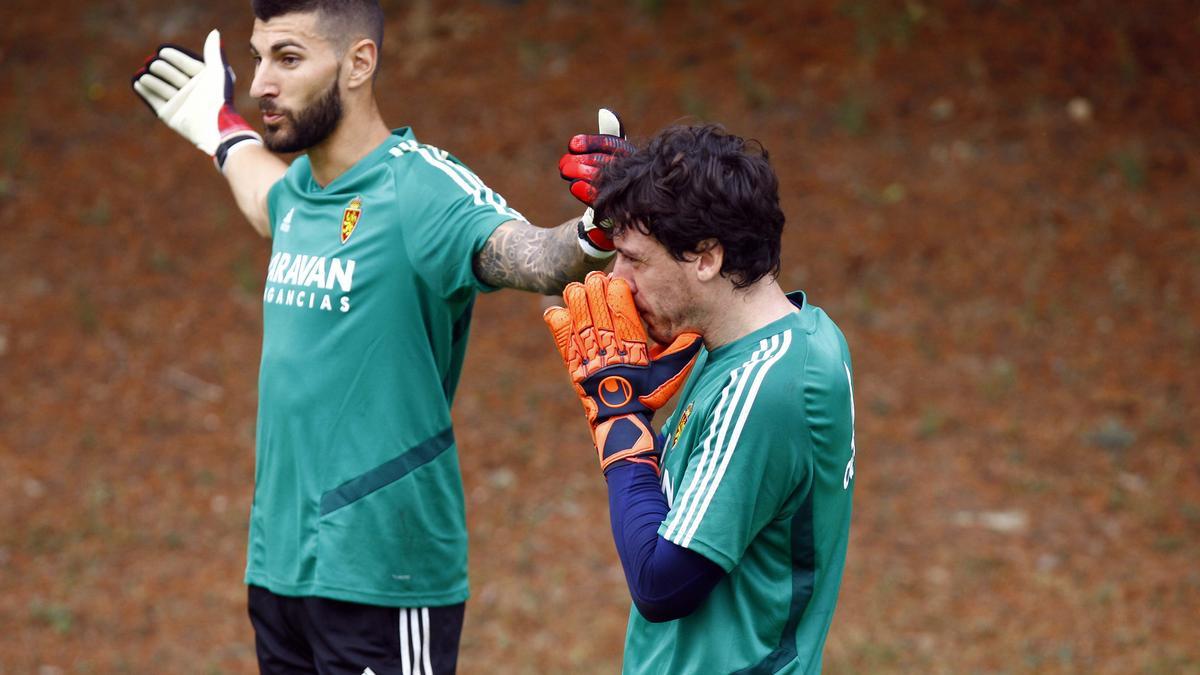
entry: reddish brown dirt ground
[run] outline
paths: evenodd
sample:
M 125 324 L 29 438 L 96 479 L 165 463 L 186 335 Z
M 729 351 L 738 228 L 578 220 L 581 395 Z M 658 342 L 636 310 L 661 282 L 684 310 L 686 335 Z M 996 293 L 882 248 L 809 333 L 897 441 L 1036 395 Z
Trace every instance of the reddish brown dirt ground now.
M 845 329 L 855 357 L 858 465 L 855 515 L 842 595 L 826 648 L 827 673 L 1200 673 L 1200 432 L 1200 170 L 1200 9 L 1192 2 L 933 0 L 526 2 L 390 2 L 386 63 L 377 85 L 386 118 L 457 154 L 537 224 L 555 224 L 579 211 L 555 173 L 567 137 L 591 129 L 597 104 L 613 105 L 641 138 L 677 120 L 711 119 L 764 142 L 779 173 L 788 224 L 782 282 L 807 293 Z M 0 25 L 0 264 L 6 274 L 0 306 L 0 673 L 252 672 L 254 657 L 241 580 L 253 471 L 253 424 L 266 245 L 240 220 L 220 178 L 203 157 L 154 120 L 128 90 L 128 77 L 154 45 L 165 39 L 198 47 L 210 26 L 223 28 L 248 114 L 247 3 L 8 1 Z M 608 673 L 617 671 L 628 602 L 608 532 L 605 499 L 581 418 L 539 319 L 539 298 L 507 290 L 481 299 L 456 410 L 472 537 L 472 583 L 461 661 L 465 673 Z

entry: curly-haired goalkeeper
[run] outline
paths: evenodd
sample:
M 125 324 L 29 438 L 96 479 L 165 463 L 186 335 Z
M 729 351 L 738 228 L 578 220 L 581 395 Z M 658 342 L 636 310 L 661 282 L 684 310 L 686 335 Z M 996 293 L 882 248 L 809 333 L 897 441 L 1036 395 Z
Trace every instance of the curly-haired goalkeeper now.
M 625 673 L 817 673 L 840 586 L 849 530 L 855 458 L 850 355 L 844 337 L 832 320 L 800 292 L 785 294 L 777 282 L 784 217 L 779 207 L 777 179 L 761 147 L 711 126 L 670 127 L 630 156 L 617 158 L 599 174 L 595 218 L 612 221 L 617 257 L 611 278 L 597 271 L 564 290 L 565 308 L 551 308 L 544 314 L 587 414 L 608 486 L 613 535 L 635 606 L 629 620 L 624 657 Z M 678 392 L 678 407 L 658 435 L 650 425 L 652 413 Z M 647 335 L 665 349 L 650 348 Z

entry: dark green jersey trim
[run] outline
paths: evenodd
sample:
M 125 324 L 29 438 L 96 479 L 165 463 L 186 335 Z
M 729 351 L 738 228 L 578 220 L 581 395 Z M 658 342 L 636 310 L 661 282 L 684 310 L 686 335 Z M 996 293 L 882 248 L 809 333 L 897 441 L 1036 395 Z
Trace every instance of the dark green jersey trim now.
M 776 673 L 797 657 L 796 634 L 799 624 L 812 597 L 814 590 L 815 564 L 815 546 L 813 538 L 813 493 L 810 489 L 809 494 L 798 509 L 792 520 L 792 594 L 788 618 L 783 629 L 778 647 L 757 664 L 738 671 L 733 675 L 743 675 Z
M 320 503 L 320 515 L 324 516 L 334 511 L 350 504 L 398 480 L 419 467 L 431 461 L 453 445 L 454 439 L 452 428 L 448 428 L 414 446 L 395 458 L 323 494 Z

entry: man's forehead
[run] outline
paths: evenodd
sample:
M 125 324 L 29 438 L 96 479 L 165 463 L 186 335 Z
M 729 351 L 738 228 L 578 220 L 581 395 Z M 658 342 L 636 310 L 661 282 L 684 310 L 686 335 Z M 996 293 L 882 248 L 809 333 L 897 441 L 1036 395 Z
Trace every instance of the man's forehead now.
M 319 18 L 316 12 L 292 12 L 287 14 L 277 16 L 265 21 L 256 17 L 250 41 L 252 48 L 260 52 L 272 49 L 283 44 L 290 44 L 308 48 L 313 48 L 327 43 L 318 29 Z
M 653 251 L 656 247 L 661 248 L 662 244 L 652 237 L 641 231 L 637 226 L 631 224 L 619 229 L 612 239 L 618 250 L 628 254 L 644 255 Z

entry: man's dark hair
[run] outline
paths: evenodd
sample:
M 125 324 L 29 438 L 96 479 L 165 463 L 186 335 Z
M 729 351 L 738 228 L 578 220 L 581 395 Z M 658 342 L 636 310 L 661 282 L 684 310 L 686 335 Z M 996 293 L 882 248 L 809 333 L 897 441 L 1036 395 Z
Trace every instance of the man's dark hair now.
M 736 288 L 746 288 L 768 275 L 779 276 L 781 236 L 785 218 L 779 205 L 778 180 L 768 161 L 768 153 L 757 140 L 748 141 L 726 132 L 721 126 L 708 124 L 695 126 L 673 126 L 659 133 L 644 147 L 627 156 L 616 159 L 604 169 L 597 183 L 596 214 L 613 221 L 615 233 L 631 226 L 659 241 L 677 261 L 701 251 L 706 240 L 715 239 L 725 249 L 721 275 L 731 280 Z
M 265 22 L 279 16 L 293 13 L 316 12 L 320 14 L 323 32 L 339 49 L 346 50 L 354 40 L 364 37 L 371 39 L 382 53 L 383 40 L 384 16 L 378 0 L 252 0 L 252 7 L 255 17 Z

